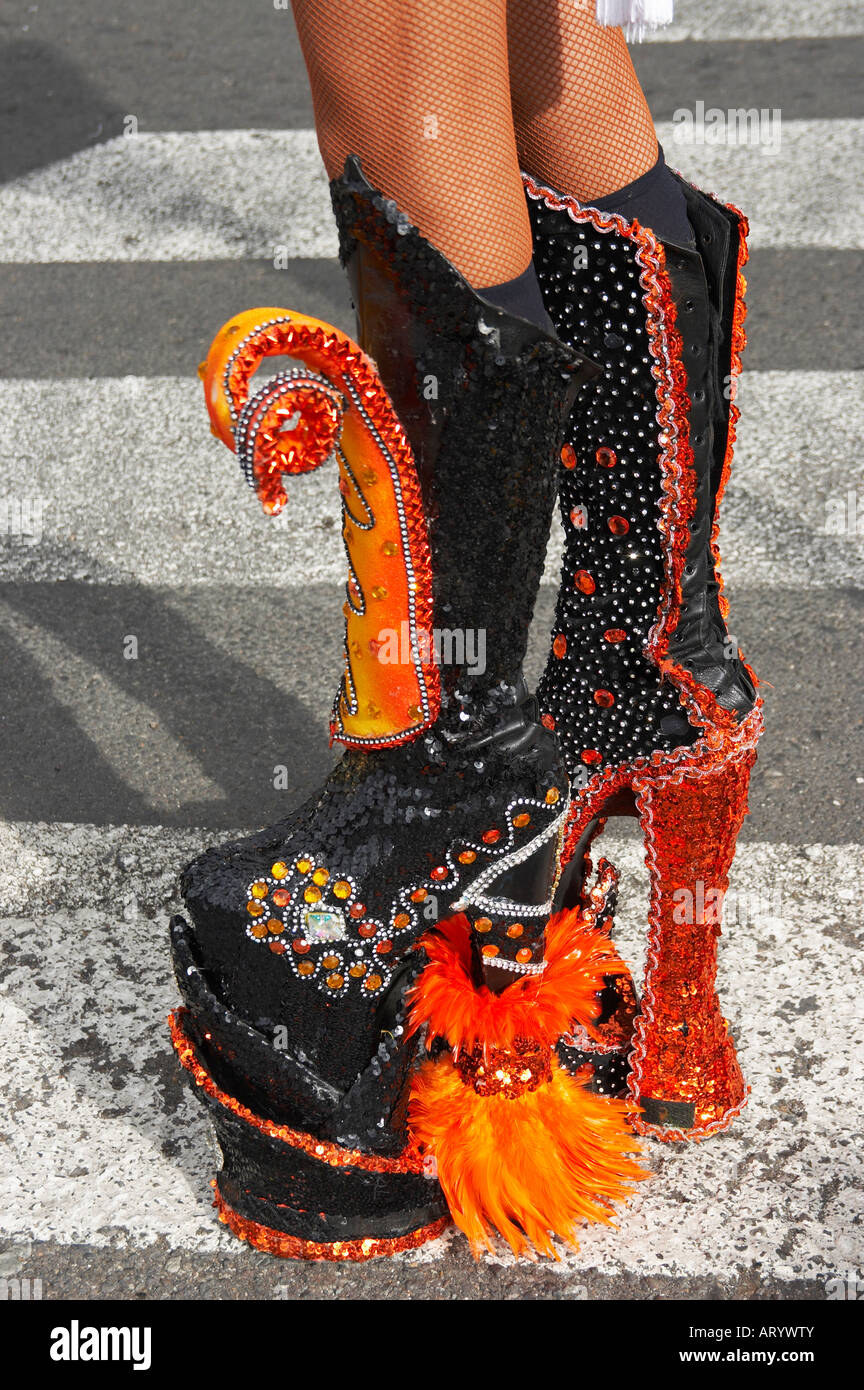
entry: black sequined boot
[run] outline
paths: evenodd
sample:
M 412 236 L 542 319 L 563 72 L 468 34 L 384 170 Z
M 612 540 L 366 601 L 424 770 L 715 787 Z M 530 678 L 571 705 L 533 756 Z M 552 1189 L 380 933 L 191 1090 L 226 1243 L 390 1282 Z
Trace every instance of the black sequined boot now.
M 527 180 L 526 187 L 535 240 L 535 262 L 548 309 L 560 336 L 602 364 L 603 372 L 587 389 L 571 419 L 561 458 L 560 503 L 566 542 L 552 647 L 539 694 L 544 721 L 559 737 L 574 789 L 565 856 L 570 860 L 571 894 L 579 896 L 592 842 L 610 814 L 637 814 L 644 832 L 652 889 L 648 963 L 640 1014 L 634 1019 L 632 987 L 610 1004 L 609 1056 L 619 1075 L 629 1069 L 629 1094 L 640 1110 L 636 1128 L 666 1138 L 701 1136 L 726 1126 L 747 1095 L 726 1023 L 719 1012 L 714 987 L 719 916 L 761 725 L 754 678 L 728 634 L 718 572 L 717 510 L 729 470 L 738 411 L 732 400 L 744 342 L 743 303 L 746 223 L 741 214 L 681 181 L 698 250 L 659 243 L 649 231 Z M 603 1036 L 573 1037 L 565 1052 L 576 1067 Z M 620 1036 L 629 1015 L 633 1042 Z
M 536 327 L 485 303 L 394 206 L 368 186 L 355 160 L 331 187 L 344 262 L 351 278 L 365 342 L 378 358 L 378 368 L 345 336 L 318 321 L 277 309 L 254 311 L 227 323 L 211 349 L 204 380 L 215 429 L 236 451 L 269 511 L 284 505 L 281 474 L 315 467 L 334 447 L 339 463 L 349 575 L 346 606 L 346 667 L 331 729 L 348 749 L 320 792 L 293 816 L 249 838 L 211 849 L 185 869 L 181 886 L 190 918 L 172 922 L 173 957 L 187 1008 L 174 1018 L 175 1046 L 212 1113 L 224 1158 L 215 1193 L 223 1220 L 251 1242 L 274 1253 L 322 1258 L 364 1258 L 417 1244 L 439 1231 L 446 1209 L 439 1186 L 408 1138 L 405 1107 L 418 1038 L 407 1041 L 402 997 L 423 963 L 417 938 L 438 919 L 463 911 L 472 927 L 474 974 L 496 988 L 543 969 L 543 931 L 552 909 L 569 786 L 554 736 L 542 726 L 520 676 L 555 496 L 557 456 L 576 388 L 593 370 L 580 355 Z M 287 355 L 303 362 L 250 395 L 250 377 L 266 355 Z

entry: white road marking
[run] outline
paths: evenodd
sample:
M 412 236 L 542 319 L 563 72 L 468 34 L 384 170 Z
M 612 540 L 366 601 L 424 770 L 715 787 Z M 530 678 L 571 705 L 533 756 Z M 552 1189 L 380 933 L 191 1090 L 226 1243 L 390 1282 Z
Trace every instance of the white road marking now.
M 338 249 L 326 178 L 312 130 L 154 132 L 114 139 L 17 178 L 0 188 L 0 261 L 22 262 L 129 261 L 200 261 L 216 259 L 334 258 Z M 669 162 L 706 189 L 736 201 L 750 216 L 753 247 L 862 247 L 864 212 L 860 178 L 862 120 L 782 120 L 777 149 L 764 144 L 678 144 L 683 126 L 660 122 L 657 128 Z M 776 141 L 773 119 L 759 126 L 759 140 Z M 726 124 L 730 140 L 736 126 Z

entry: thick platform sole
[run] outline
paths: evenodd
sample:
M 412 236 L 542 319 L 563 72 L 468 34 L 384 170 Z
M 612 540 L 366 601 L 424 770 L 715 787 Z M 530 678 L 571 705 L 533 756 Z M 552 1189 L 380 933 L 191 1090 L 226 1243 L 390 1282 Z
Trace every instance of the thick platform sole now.
M 222 1168 L 214 1183 L 215 1203 L 221 1219 L 242 1239 L 277 1256 L 318 1260 L 362 1260 L 411 1249 L 439 1235 L 450 1221 L 444 1196 L 419 1154 L 409 1145 L 400 1156 L 393 1158 L 349 1149 L 261 1117 L 217 1084 L 205 1065 L 187 1027 L 187 1012 L 179 1009 L 170 1019 L 173 1045 L 211 1119 L 222 1156 Z

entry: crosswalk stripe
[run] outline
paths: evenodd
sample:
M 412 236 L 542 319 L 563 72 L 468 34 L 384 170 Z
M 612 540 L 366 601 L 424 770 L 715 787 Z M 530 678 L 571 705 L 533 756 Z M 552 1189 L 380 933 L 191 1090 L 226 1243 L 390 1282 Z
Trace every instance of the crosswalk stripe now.
M 337 245 L 325 175 L 311 130 L 255 131 L 154 132 L 116 138 L 9 182 L 0 191 L 0 261 L 23 263 L 94 261 L 189 261 L 257 257 L 271 260 L 336 256 Z M 686 117 L 657 125 L 669 161 L 697 183 L 745 207 L 751 219 L 753 247 L 864 246 L 861 186 L 857 176 L 864 123 L 854 119 L 781 121 L 768 111 L 752 136 L 763 143 L 743 143 L 747 127 L 733 115 L 723 116 L 722 143 L 713 145 L 718 117 L 693 109 L 694 124 Z
M 142 1247 L 159 1240 L 176 1250 L 234 1249 L 208 1207 L 213 1158 L 204 1116 L 179 1082 L 161 1021 L 177 999 L 167 956 L 165 924 L 175 869 L 209 839 L 205 832 L 150 827 L 7 824 L 0 827 L 0 909 L 9 955 L 0 1013 L 4 1067 L 0 1101 L 15 1114 L 2 1124 L 10 1140 L 0 1180 L 0 1230 L 5 1238 Z M 563 1272 L 600 1267 L 625 1273 L 720 1274 L 759 1261 L 777 1277 L 814 1274 L 846 1264 L 840 1221 L 855 1181 L 857 1155 L 835 1130 L 841 1093 L 846 1125 L 862 1099 L 841 1078 L 853 1075 L 862 1044 L 853 1016 L 853 996 L 834 990 L 835 961 L 859 927 L 854 888 L 864 870 L 862 846 L 744 843 L 739 848 L 721 954 L 721 996 L 740 1042 L 742 1063 L 755 1091 L 749 1109 L 728 1136 L 671 1153 L 653 1145 L 649 1156 L 658 1176 L 621 1215 L 618 1231 L 587 1230 L 578 1256 L 566 1259 Z M 601 845 L 622 871 L 623 901 L 618 930 L 623 952 L 633 962 L 648 894 L 640 847 L 633 839 L 607 835 Z M 808 1161 L 785 1182 L 783 1156 L 806 1126 Z M 736 1209 L 748 1213 L 746 1237 L 727 1217 L 734 1190 Z M 785 1242 L 791 1220 L 797 1226 L 794 1260 Z M 434 1261 L 447 1247 L 441 1242 L 421 1258 Z M 664 1234 L 678 1231 L 673 1253 Z M 817 1216 L 828 1177 L 833 1184 Z M 837 886 L 826 899 L 824 882 Z
M 91 380 L 0 382 L 0 407 L 6 427 L 0 447 L 0 579 L 30 581 L 78 579 L 110 584 L 179 585 L 226 583 L 300 589 L 312 583 L 341 583 L 345 576 L 338 493 L 332 461 L 313 474 L 289 482 L 289 504 L 280 519 L 266 518 L 226 449 L 209 435 L 200 386 L 196 379 L 126 377 Z M 816 588 L 860 583 L 864 498 L 858 499 L 857 444 L 863 425 L 862 372 L 744 373 L 738 390 L 742 413 L 736 462 L 723 510 L 724 567 L 736 585 L 798 586 L 803 579 Z M 555 583 L 562 536 L 557 526 L 548 552 L 545 582 Z
M 818 37 L 836 37 L 861 34 L 864 30 L 860 6 L 856 0 L 834 0 L 829 4 L 814 4 L 812 0 L 762 0 L 755 6 L 748 0 L 724 0 L 722 6 L 705 5 L 703 0 L 675 0 L 675 18 L 672 25 L 647 36 L 649 42 L 716 41 Z

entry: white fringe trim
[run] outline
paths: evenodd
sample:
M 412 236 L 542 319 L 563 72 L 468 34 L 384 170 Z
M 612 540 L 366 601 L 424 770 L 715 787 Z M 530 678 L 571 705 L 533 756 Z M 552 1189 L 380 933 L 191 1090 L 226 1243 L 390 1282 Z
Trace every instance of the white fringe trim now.
M 669 24 L 673 21 L 674 0 L 596 0 L 596 16 L 599 24 L 612 27 L 623 27 L 628 42 L 640 42 L 647 32 Z

